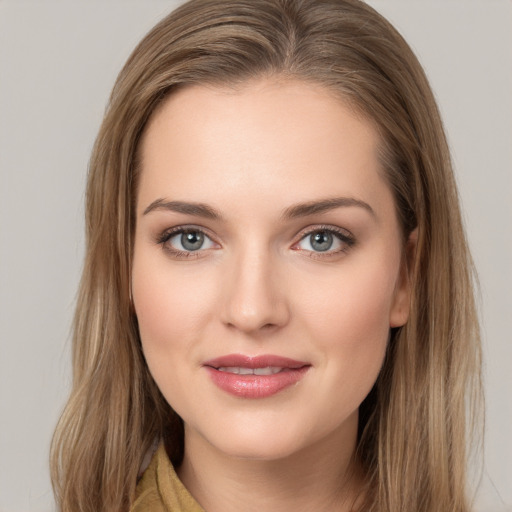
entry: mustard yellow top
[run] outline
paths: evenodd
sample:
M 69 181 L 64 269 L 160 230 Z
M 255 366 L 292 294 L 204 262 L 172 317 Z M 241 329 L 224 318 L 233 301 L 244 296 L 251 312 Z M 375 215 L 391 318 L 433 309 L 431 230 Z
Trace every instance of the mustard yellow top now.
M 203 508 L 197 503 L 179 479 L 167 455 L 163 442 L 161 442 L 153 456 L 150 463 L 136 487 L 136 498 L 129 512 L 205 512 Z

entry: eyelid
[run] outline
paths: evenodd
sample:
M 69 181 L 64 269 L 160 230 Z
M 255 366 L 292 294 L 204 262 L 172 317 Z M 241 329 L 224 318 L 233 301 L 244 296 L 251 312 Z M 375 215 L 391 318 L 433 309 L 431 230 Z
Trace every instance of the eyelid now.
M 311 225 L 301 230 L 295 237 L 296 241 L 292 245 L 291 249 L 306 253 L 312 257 L 319 258 L 326 258 L 330 256 L 334 256 L 342 252 L 346 252 L 357 242 L 354 236 L 349 230 L 338 226 L 321 224 L 319 225 Z M 217 241 L 216 236 L 212 234 L 210 230 L 202 226 L 191 224 L 185 224 L 172 227 L 166 229 L 157 236 L 155 242 L 171 254 L 178 257 L 187 258 L 200 257 L 206 251 L 210 251 L 212 248 L 203 249 L 199 249 L 195 251 L 184 251 L 170 247 L 165 245 L 172 237 L 185 232 L 193 231 L 200 232 L 212 242 L 220 247 L 221 244 Z M 308 236 L 316 232 L 324 231 L 331 233 L 347 247 L 335 250 L 327 250 L 324 252 L 296 248 L 297 245 Z
M 198 225 L 190 225 L 179 225 L 166 229 L 157 236 L 155 242 L 172 255 L 176 257 L 185 259 L 201 257 L 205 252 L 210 250 L 213 248 L 199 249 L 195 251 L 185 251 L 173 248 L 165 244 L 173 237 L 182 233 L 191 232 L 197 232 L 202 234 L 210 240 L 214 244 L 220 246 L 220 245 L 215 236 L 211 234 L 210 230 Z
M 321 224 L 323 225 L 314 225 L 306 227 L 299 232 L 296 237 L 296 242 L 292 245 L 292 249 L 307 253 L 312 257 L 317 258 L 325 258 L 336 255 L 342 252 L 346 252 L 355 245 L 356 240 L 353 234 L 348 229 L 339 227 L 340 226 L 327 225 Z M 307 237 L 314 233 L 323 231 L 331 233 L 347 247 L 336 250 L 326 250 L 325 252 L 317 251 L 312 251 L 305 249 L 294 248 Z
M 312 232 L 325 230 L 326 231 L 331 231 L 340 233 L 348 237 L 353 237 L 352 233 L 346 228 L 341 227 L 336 225 L 330 224 L 320 223 L 322 224 L 312 224 L 305 227 L 300 230 L 297 236 L 304 236 L 304 235 Z

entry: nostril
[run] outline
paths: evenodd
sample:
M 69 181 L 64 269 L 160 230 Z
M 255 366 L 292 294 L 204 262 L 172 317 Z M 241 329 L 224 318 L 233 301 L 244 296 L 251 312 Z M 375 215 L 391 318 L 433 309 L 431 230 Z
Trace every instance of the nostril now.
M 280 295 L 276 297 L 273 290 L 268 289 L 261 284 L 269 282 L 258 278 L 258 282 L 248 282 L 238 278 L 236 286 L 226 287 L 220 316 L 222 323 L 230 328 L 249 333 L 261 332 L 271 333 L 288 323 L 289 313 L 286 297 Z

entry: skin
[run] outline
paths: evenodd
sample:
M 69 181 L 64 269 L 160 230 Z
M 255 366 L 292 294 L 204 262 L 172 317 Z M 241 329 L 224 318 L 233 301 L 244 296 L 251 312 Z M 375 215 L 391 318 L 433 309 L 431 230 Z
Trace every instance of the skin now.
M 177 472 L 191 493 L 207 511 L 349 510 L 362 481 L 354 458 L 359 406 L 374 384 L 382 364 L 391 327 L 403 325 L 408 319 L 410 290 L 403 263 L 403 243 L 392 196 L 377 157 L 379 138 L 374 127 L 322 87 L 291 81 L 269 79 L 250 82 L 235 90 L 200 86 L 187 87 L 168 98 L 150 120 L 141 143 L 142 168 L 137 200 L 137 217 L 132 280 L 132 291 L 144 353 L 151 373 L 166 399 L 185 421 L 185 460 Z M 202 365 L 209 359 L 232 353 L 250 355 L 273 354 L 307 362 L 311 367 L 298 383 L 270 397 L 256 399 L 238 398 L 216 387 Z M 209 237 L 202 249 L 185 255 L 174 253 L 181 239 L 178 235 L 162 244 L 162 233 L 179 226 L 202 228 Z M 337 197 L 364 202 L 368 207 L 350 204 L 291 219 L 282 215 L 293 206 Z M 333 228 L 351 236 L 352 244 L 336 239 L 332 251 L 313 251 L 309 230 Z M 156 200 L 202 203 L 218 211 L 221 220 L 155 207 Z

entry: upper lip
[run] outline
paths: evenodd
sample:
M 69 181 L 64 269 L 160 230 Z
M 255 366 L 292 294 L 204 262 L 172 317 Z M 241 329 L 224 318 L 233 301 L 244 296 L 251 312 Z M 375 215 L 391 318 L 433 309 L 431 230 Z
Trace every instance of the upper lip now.
M 217 369 L 223 367 L 237 367 L 254 369 L 257 368 L 274 367 L 295 369 L 310 365 L 309 363 L 280 356 L 268 354 L 255 356 L 251 356 L 240 354 L 228 354 L 230 355 L 221 356 L 207 361 L 203 363 L 203 366 L 208 366 Z

